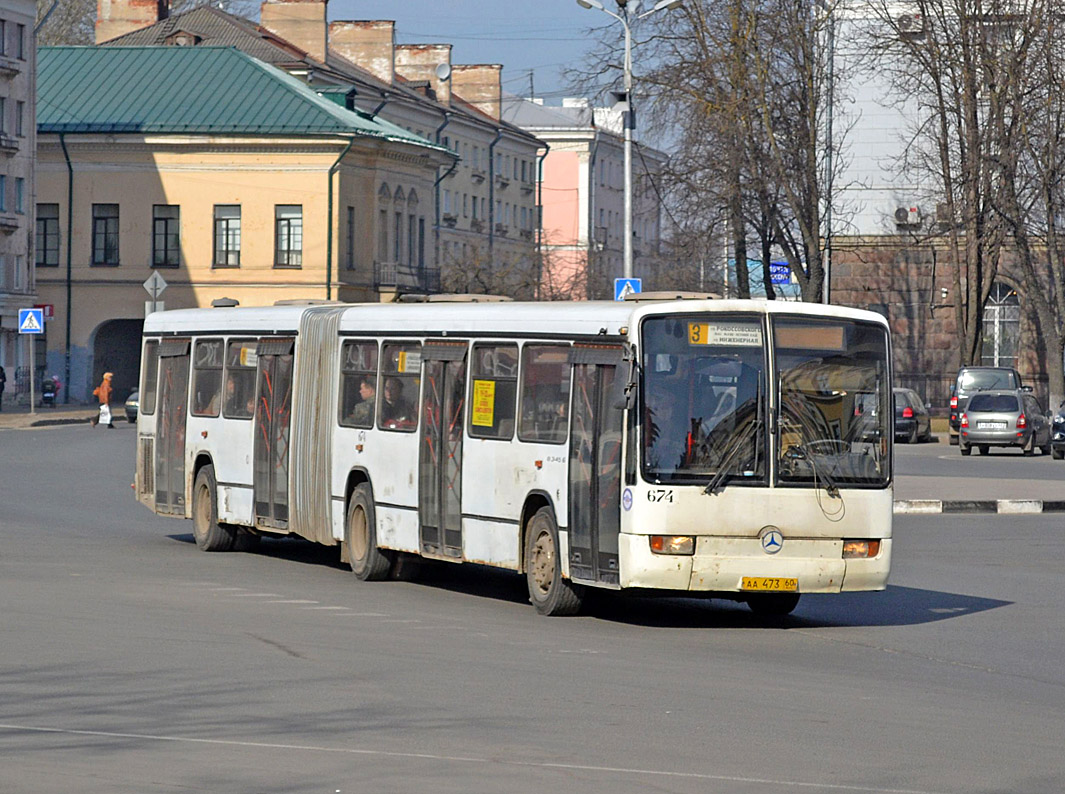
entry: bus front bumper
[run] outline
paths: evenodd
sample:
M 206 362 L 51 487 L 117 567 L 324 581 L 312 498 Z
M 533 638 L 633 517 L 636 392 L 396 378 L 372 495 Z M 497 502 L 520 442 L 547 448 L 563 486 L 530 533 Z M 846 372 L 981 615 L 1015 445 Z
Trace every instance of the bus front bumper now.
M 891 556 L 891 539 L 881 539 L 879 552 L 874 558 L 842 559 L 843 540 L 788 538 L 777 554 L 765 554 L 758 538 L 697 537 L 695 553 L 690 556 L 652 554 L 647 536 L 622 534 L 619 538 L 623 577 L 620 586 L 627 587 L 696 592 L 744 592 L 743 577 L 762 579 L 796 580 L 798 593 L 835 593 L 853 591 L 883 590 L 886 586 Z

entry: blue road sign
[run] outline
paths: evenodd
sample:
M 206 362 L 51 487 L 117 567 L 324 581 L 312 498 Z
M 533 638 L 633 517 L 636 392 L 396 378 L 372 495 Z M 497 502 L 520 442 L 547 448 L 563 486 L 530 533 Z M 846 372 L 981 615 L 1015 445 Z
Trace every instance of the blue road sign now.
M 642 280 L 639 278 L 616 278 L 614 283 L 615 289 L 615 295 L 614 299 L 618 301 L 624 300 L 628 295 L 642 293 Z
M 790 283 L 791 273 L 790 268 L 787 262 L 770 262 L 770 271 L 771 283 L 775 285 L 787 284 Z
M 42 334 L 44 330 L 43 308 L 29 308 L 27 309 L 19 309 L 18 320 L 18 332 L 21 334 Z

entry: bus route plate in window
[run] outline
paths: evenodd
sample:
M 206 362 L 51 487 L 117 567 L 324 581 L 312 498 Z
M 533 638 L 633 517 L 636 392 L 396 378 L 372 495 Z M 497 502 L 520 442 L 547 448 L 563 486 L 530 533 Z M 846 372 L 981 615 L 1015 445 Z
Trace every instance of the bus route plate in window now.
M 716 322 L 688 322 L 688 329 L 689 341 L 691 345 L 699 345 L 759 347 L 762 345 L 762 330 L 760 325 L 748 323 Z
M 793 578 L 756 577 L 742 577 L 741 589 L 745 591 L 793 592 L 797 591 L 798 587 L 798 580 Z

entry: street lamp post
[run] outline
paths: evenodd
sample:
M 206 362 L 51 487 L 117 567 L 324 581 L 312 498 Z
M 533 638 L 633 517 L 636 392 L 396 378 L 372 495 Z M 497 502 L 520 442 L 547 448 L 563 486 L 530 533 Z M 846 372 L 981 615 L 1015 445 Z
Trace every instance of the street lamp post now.
M 615 0 L 618 7 L 618 14 L 608 10 L 600 0 L 575 0 L 579 5 L 585 8 L 599 10 L 619 21 L 624 26 L 625 46 L 623 66 L 623 92 L 622 102 L 624 109 L 623 123 L 624 133 L 624 246 L 623 276 L 631 279 L 633 275 L 633 249 L 632 166 L 632 137 L 635 126 L 635 112 L 632 94 L 631 27 L 630 22 L 639 20 L 659 11 L 674 8 L 680 5 L 683 0 L 658 0 L 652 8 L 641 14 L 639 10 L 642 0 Z

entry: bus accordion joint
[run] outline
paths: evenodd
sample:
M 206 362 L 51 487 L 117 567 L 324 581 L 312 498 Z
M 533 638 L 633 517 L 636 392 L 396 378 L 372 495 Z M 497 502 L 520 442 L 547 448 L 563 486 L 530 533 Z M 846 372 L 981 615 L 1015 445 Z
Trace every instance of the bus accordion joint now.
M 690 556 L 694 555 L 695 541 L 694 537 L 688 536 L 656 536 L 649 537 L 651 551 L 655 554 L 666 555 L 677 555 Z
M 880 546 L 880 540 L 849 540 L 845 539 L 843 543 L 842 557 L 845 559 L 863 559 L 874 558 L 879 554 Z

